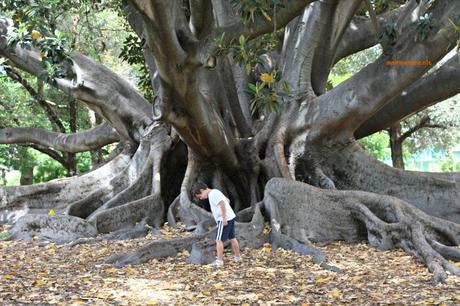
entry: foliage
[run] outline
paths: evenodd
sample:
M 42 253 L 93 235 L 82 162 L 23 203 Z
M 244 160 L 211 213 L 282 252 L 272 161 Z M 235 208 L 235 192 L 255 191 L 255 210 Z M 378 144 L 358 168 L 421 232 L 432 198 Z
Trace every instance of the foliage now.
M 455 162 L 452 156 L 450 154 L 446 159 L 441 165 L 441 170 L 444 172 L 460 172 L 460 160 L 459 162 Z
M 390 20 L 389 21 L 385 21 L 382 26 L 380 36 L 379 34 L 379 39 L 382 40 L 386 40 L 391 44 L 397 43 L 396 42 L 398 38 L 398 32 L 396 27 L 396 23 Z
M 242 18 L 243 22 L 246 24 L 250 22 L 255 22 L 261 19 L 264 19 L 271 22 L 276 12 L 276 8 L 280 8 L 284 7 L 280 0 L 231 0 L 232 7 L 235 7 Z
M 415 41 L 421 41 L 425 40 L 428 36 L 430 31 L 434 28 L 434 22 L 433 17 L 431 12 L 427 13 L 419 18 L 419 19 L 416 23 L 416 29 L 417 33 L 415 39 Z
M 392 10 L 396 8 L 401 4 L 396 2 L 398 1 L 390 0 L 372 0 L 375 10 L 377 14 L 380 14 L 387 11 Z
M 73 1 L 51 0 L 38 0 L 36 1 L 0 1 L 0 9 L 3 15 L 11 17 L 14 21 L 17 31 L 11 32 L 10 40 L 12 44 L 25 44 L 40 49 L 43 55 L 42 62 L 49 73 L 42 76 L 49 82 L 51 76 L 60 77 L 60 62 L 66 58 L 69 51 L 81 51 L 105 64 L 114 70 L 131 78 L 138 79 L 143 66 L 135 63 L 122 63 L 118 60 L 123 44 L 132 33 L 121 15 L 118 1 L 97 1 L 83 0 Z M 56 130 L 44 111 L 22 86 L 8 78 L 2 68 L 8 63 L 2 60 L 0 64 L 0 128 L 11 127 L 34 127 L 49 130 Z M 20 153 L 26 148 L 19 146 L 2 146 L 0 148 L 0 164 L 5 165 L 10 169 L 19 170 L 28 162 L 33 162 L 34 168 L 34 182 L 40 182 L 64 176 L 66 171 L 60 164 L 39 152 L 31 149 L 26 150 L 29 154 Z M 45 86 L 43 95 L 58 116 L 67 132 L 71 132 L 69 122 L 70 118 L 68 104 L 71 98 L 51 86 Z M 88 129 L 92 126 L 88 109 L 77 104 L 77 131 Z M 82 173 L 91 169 L 91 158 L 89 153 L 77 154 L 77 172 Z M 21 71 L 22 75 L 32 87 L 37 88 L 37 78 Z M 143 86 L 151 81 L 141 77 L 141 91 Z
M 385 131 L 381 131 L 368 136 L 361 139 L 359 141 L 370 155 L 379 160 L 383 160 L 387 159 L 391 157 L 391 151 L 389 147 L 389 138 L 388 133 L 384 132 Z
M 8 44 L 12 47 L 19 45 L 27 48 L 34 47 L 38 49 L 42 58 L 41 63 L 45 72 L 41 77 L 50 83 L 55 78 L 60 78 L 65 76 L 65 70 L 60 65 L 68 56 L 65 47 L 66 43 L 64 35 L 60 31 L 55 28 L 56 21 L 59 15 L 69 10 L 73 7 L 72 2 L 43 0 L 39 1 L 3 1 L 1 5 L 2 9 L 13 10 L 13 19 L 16 26 L 8 31 Z
M 275 69 L 270 73 L 264 73 L 260 74 L 260 79 L 255 83 L 248 83 L 248 92 L 252 95 L 251 104 L 251 112 L 254 114 L 258 109 L 266 114 L 279 111 L 281 103 L 279 103 L 289 96 L 289 86 L 286 81 L 282 81 L 281 73 Z M 282 84 L 282 90 L 278 90 L 278 84 Z
M 35 161 L 28 148 L 23 146 L 17 145 L 0 145 L 0 164 L 12 169 L 21 170 L 27 167 L 31 167 L 35 166 Z
M 334 74 L 330 74 L 328 81 L 330 87 L 326 89 L 329 90 L 338 85 L 342 82 L 351 77 L 353 75 L 350 73 L 344 73 L 346 74 L 338 75 Z
M 34 183 L 45 182 L 57 178 L 61 177 L 65 177 L 67 173 L 64 167 L 59 163 L 53 159 L 48 156 L 43 154 L 40 154 L 34 150 L 33 157 L 35 163 L 34 172 Z
M 381 46 L 375 46 L 368 49 L 356 53 L 344 58 L 337 63 L 336 63 L 331 72 L 331 78 L 336 77 L 343 81 L 346 75 L 346 79 L 350 77 L 354 74 L 360 71 L 362 68 L 376 60 L 380 55 L 382 51 Z M 334 84 L 335 87 L 339 84 Z
M 216 55 L 225 55 L 230 54 L 233 59 L 242 66 L 244 66 L 247 75 L 249 75 L 253 69 L 255 69 L 256 65 L 265 65 L 264 56 L 266 54 L 276 50 L 279 45 L 280 39 L 282 36 L 282 31 L 277 31 L 279 32 L 265 34 L 252 41 L 248 41 L 242 34 L 239 38 L 238 43 L 233 42 L 228 46 L 224 44 L 225 32 L 215 38 L 216 50 Z
M 151 79 L 148 68 L 145 62 L 143 54 L 143 42 L 137 35 L 133 34 L 129 34 L 126 38 L 123 44 L 119 57 L 126 62 L 131 65 L 139 67 L 139 78 L 137 84 L 140 90 L 144 95 L 147 100 L 152 101 L 154 100 L 154 94 L 151 83 Z
M 282 75 L 274 63 L 265 56 L 278 48 L 282 32 L 275 32 L 266 34 L 252 41 L 248 41 L 243 35 L 239 37 L 238 43 L 233 43 L 229 46 L 225 46 L 224 39 L 225 33 L 217 37 L 215 41 L 217 48 L 216 54 L 221 56 L 229 54 L 240 66 L 243 66 L 247 75 L 252 77 L 252 81 L 248 82 L 247 92 L 251 95 L 251 112 L 254 114 L 259 111 L 266 114 L 279 111 L 283 101 L 289 96 L 290 88 L 288 83 L 282 79 Z

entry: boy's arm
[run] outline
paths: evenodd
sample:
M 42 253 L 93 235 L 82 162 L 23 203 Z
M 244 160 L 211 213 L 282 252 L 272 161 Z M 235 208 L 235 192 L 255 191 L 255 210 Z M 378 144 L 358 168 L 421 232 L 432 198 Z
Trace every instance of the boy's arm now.
M 219 202 L 219 205 L 221 210 L 223 223 L 225 227 L 228 224 L 227 219 L 225 206 L 225 202 L 223 200 Z

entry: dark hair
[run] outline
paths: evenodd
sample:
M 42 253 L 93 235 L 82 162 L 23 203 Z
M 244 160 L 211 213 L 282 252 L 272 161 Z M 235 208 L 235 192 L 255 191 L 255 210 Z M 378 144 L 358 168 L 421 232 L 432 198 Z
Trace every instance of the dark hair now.
M 191 191 L 193 196 L 194 196 L 200 193 L 202 189 L 203 190 L 208 188 L 208 186 L 206 184 L 200 181 L 196 181 L 192 186 Z

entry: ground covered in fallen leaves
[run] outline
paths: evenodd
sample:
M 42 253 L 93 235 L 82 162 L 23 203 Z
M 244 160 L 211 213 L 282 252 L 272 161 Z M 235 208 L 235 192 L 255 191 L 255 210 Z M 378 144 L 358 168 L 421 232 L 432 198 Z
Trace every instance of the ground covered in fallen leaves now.
M 166 227 L 157 234 L 150 234 L 146 238 L 112 242 L 105 241 L 94 244 L 78 245 L 72 248 L 42 241 L 0 241 L 0 305 L 216 305 L 338 305 L 342 304 L 365 305 L 460 305 L 460 278 L 450 276 L 446 284 L 433 285 L 432 276 L 420 262 L 399 250 L 380 251 L 363 244 L 336 243 L 319 248 L 328 255 L 329 263 L 343 269 L 342 273 L 329 272 L 312 263 L 311 258 L 280 249 L 273 252 L 268 244 L 262 249 L 243 249 L 243 262 L 235 263 L 228 260 L 223 268 L 214 268 L 187 263 L 187 251 L 175 257 L 159 260 L 152 260 L 142 265 L 119 268 L 105 264 L 103 260 L 114 253 L 131 251 L 159 237 L 170 239 L 188 233 Z M 231 254 L 226 253 L 229 260 Z

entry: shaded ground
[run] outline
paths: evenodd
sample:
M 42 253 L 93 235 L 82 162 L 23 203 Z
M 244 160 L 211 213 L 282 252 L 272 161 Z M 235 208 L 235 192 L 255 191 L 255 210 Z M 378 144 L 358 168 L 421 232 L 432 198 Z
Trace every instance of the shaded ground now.
M 447 284 L 432 286 L 432 276 L 420 262 L 399 250 L 379 251 L 364 244 L 351 244 L 337 243 L 321 248 L 328 256 L 330 262 L 344 270 L 339 274 L 322 270 L 311 262 L 310 258 L 282 250 L 273 253 L 269 244 L 262 249 L 247 249 L 243 251 L 243 262 L 237 264 L 227 261 L 223 269 L 194 265 L 186 263 L 187 253 L 182 253 L 176 257 L 163 260 L 154 260 L 142 265 L 118 269 L 102 263 L 104 259 L 113 253 L 131 251 L 157 237 L 151 235 L 146 238 L 116 242 L 102 242 L 90 245 L 80 245 L 70 249 L 62 245 L 39 242 L 0 242 L 0 305 L 42 304 L 81 305 L 164 305 L 169 304 L 182 305 L 313 305 L 317 304 L 326 305 L 350 304 L 361 305 L 396 304 L 451 305 L 460 304 L 460 278 L 449 277 Z M 169 239 L 187 233 L 166 227 L 161 230 L 163 238 Z

